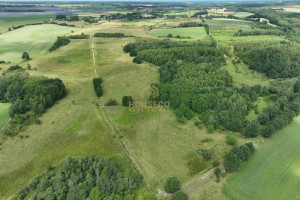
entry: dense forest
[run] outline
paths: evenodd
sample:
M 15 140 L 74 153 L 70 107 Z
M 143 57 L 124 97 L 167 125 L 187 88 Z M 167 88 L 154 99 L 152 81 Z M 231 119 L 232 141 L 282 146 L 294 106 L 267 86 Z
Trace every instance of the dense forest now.
M 296 77 L 300 75 L 300 62 L 299 58 L 300 54 L 300 46 L 299 44 L 283 41 L 279 44 L 266 44 L 264 45 L 253 43 L 252 44 L 249 40 L 248 44 L 243 43 L 239 43 L 235 44 L 234 48 L 238 55 L 245 63 L 249 65 L 250 69 L 253 69 L 260 72 L 265 73 L 268 77 L 275 78 L 287 78 Z
M 136 199 L 136 192 L 142 185 L 143 179 L 141 175 L 133 172 L 124 172 L 112 161 L 106 158 L 103 158 L 96 156 L 89 157 L 75 158 L 70 157 L 66 159 L 62 166 L 57 169 L 48 166 L 45 174 L 36 177 L 30 180 L 30 182 L 22 189 L 16 193 L 12 199 L 17 200 L 22 200 L 28 197 L 35 200 L 77 200 L 81 199 L 96 200 L 131 200 Z
M 12 119 L 4 130 L 3 133 L 7 135 L 15 135 L 18 130 L 17 126 L 18 127 L 24 125 L 24 121 L 35 121 L 37 116 L 41 115 L 48 108 L 52 106 L 54 102 L 62 98 L 66 93 L 65 87 L 63 83 L 60 79 L 51 79 L 44 77 L 32 77 L 22 68 L 17 65 L 16 66 L 12 66 L 2 73 L 0 77 L 0 102 L 8 102 L 12 104 L 9 110 L 9 114 Z

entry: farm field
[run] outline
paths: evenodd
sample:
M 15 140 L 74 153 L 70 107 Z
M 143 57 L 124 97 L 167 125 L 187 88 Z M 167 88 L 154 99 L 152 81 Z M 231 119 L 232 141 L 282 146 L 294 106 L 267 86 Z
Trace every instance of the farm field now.
M 202 27 L 189 27 L 187 28 L 180 28 L 162 29 L 155 29 L 148 32 L 146 32 L 150 35 L 158 37 L 165 37 L 170 34 L 174 35 L 172 36 L 174 37 L 178 35 L 180 35 L 180 37 L 189 37 L 195 39 L 200 39 L 205 37 L 206 35 L 205 29 Z
M 235 20 L 230 20 L 224 19 L 226 20 L 221 20 L 217 18 L 218 19 L 212 20 L 206 20 L 206 22 L 209 26 L 213 27 L 216 26 L 226 27 L 241 28 L 250 28 L 250 23 L 248 22 L 239 21 Z
M 236 12 L 234 15 L 234 16 L 242 18 L 247 17 L 253 15 L 253 13 L 247 12 Z
M 0 133 L 1 135 L 1 131 L 4 126 L 8 120 L 9 119 L 9 115 L 8 113 L 10 105 L 11 104 L 1 104 L 0 102 Z
M 237 172 L 230 177 L 224 187 L 223 191 L 229 199 L 236 200 L 260 200 L 271 199 L 275 200 L 290 199 L 299 199 L 300 196 L 298 188 L 300 187 L 300 160 L 298 156 L 300 153 L 299 147 L 300 143 L 300 137 L 299 133 L 300 125 L 300 117 L 296 117 L 292 123 L 282 130 L 278 132 L 268 141 L 261 147 L 257 151 L 247 164 L 245 165 Z
M 45 20 L 52 19 L 56 16 L 48 15 L 37 15 L 35 16 L 17 17 L 0 17 L 0 33 L 4 33 L 7 32 L 9 27 L 21 25 L 36 23 L 43 23 Z
M 1 47 L 0 52 L 0 56 L 1 60 L 9 61 L 13 63 L 18 63 L 22 61 L 22 56 L 21 58 L 23 52 L 28 52 L 31 58 L 34 58 L 41 55 L 45 54 L 56 40 L 57 36 L 61 36 L 69 33 L 73 30 L 74 31 L 79 30 L 79 28 L 61 26 L 49 24 L 42 25 L 38 25 L 26 26 L 22 28 L 11 31 L 0 35 Z

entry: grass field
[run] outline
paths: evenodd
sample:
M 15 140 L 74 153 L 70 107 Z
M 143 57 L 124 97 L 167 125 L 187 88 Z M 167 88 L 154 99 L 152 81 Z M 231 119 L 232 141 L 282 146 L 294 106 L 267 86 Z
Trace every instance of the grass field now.
M 216 19 L 214 20 L 206 20 L 206 22 L 208 25 L 213 27 L 214 26 L 228 27 L 245 28 L 250 28 L 250 22 L 246 22 L 233 20 L 226 20 L 228 19 L 224 20 Z
M 1 131 L 4 126 L 8 120 L 9 118 L 8 109 L 9 111 L 10 104 L 1 104 L 0 102 L 0 134 L 1 132 Z
M 271 137 L 272 138 L 259 148 L 252 158 L 237 172 L 230 177 L 224 187 L 223 192 L 232 200 L 263 200 L 270 199 L 274 200 L 293 199 L 300 199 L 300 195 L 299 191 L 300 185 L 300 159 L 298 155 L 300 154 L 300 136 L 299 132 L 300 126 L 300 117 L 296 117 L 291 124 Z
M 172 34 L 173 36 L 174 37 L 178 35 L 179 35 L 182 37 L 189 37 L 197 39 L 204 38 L 206 35 L 205 29 L 202 27 L 190 27 L 186 28 L 180 28 L 162 29 L 155 29 L 148 32 L 146 32 L 150 35 L 158 37 L 165 37 L 169 34 Z
M 21 57 L 23 52 L 28 52 L 31 58 L 39 56 L 47 52 L 58 36 L 65 35 L 73 30 L 75 31 L 80 29 L 78 28 L 61 26 L 49 24 L 45 24 L 43 25 L 38 25 L 28 26 L 8 32 L 4 34 L 0 35 L 1 48 L 0 51 L 0 60 L 10 61 L 13 63 L 18 63 L 22 61 Z
M 234 15 L 234 16 L 242 18 L 247 17 L 253 15 L 254 15 L 254 13 L 246 12 L 236 12 Z
M 2 33 L 7 32 L 9 27 L 21 25 L 36 23 L 42 23 L 46 20 L 55 18 L 55 16 L 47 15 L 36 15 L 36 16 L 18 17 L 0 17 L 0 33 Z
M 55 51 L 39 57 L 31 61 L 30 64 L 39 69 L 29 71 L 30 74 L 38 76 L 56 77 L 62 79 L 67 89 L 68 94 L 40 117 L 41 125 L 31 125 L 20 134 L 23 138 L 19 137 L 0 139 L 1 144 L 0 175 L 0 199 L 6 199 L 26 184 L 33 177 L 44 172 L 48 165 L 58 165 L 63 160 L 69 156 L 77 156 L 100 155 L 109 157 L 126 168 L 131 169 L 119 145 L 111 135 L 111 130 L 107 125 L 99 113 L 94 102 L 98 101 L 97 100 L 92 84 L 92 79 L 94 75 L 93 67 L 92 63 L 91 44 L 89 40 L 78 40 L 70 42 L 70 44 Z M 27 62 L 20 65 L 26 68 Z M 71 102 L 74 101 L 74 106 Z

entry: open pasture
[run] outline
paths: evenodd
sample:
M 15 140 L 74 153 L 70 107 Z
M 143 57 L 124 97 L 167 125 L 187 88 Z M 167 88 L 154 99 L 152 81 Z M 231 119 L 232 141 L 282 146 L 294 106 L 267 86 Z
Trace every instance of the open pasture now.
M 7 121 L 8 121 L 9 117 L 8 111 L 9 111 L 10 104 L 1 104 L 0 102 L 0 134 L 2 129 L 3 128 Z
M 206 35 L 205 29 L 202 27 L 190 27 L 186 28 L 180 28 L 162 29 L 155 29 L 148 32 L 146 32 L 150 35 L 158 37 L 165 37 L 170 34 L 172 34 L 174 38 L 175 37 L 178 35 L 180 35 L 180 37 L 188 37 L 196 39 L 200 39 L 205 37 Z
M 299 191 L 300 183 L 300 159 L 299 157 L 300 151 L 299 147 L 300 143 L 300 136 L 299 132 L 300 126 L 300 117 L 296 117 L 294 121 L 285 128 L 275 134 L 261 147 L 257 151 L 241 169 L 230 177 L 224 187 L 223 192 L 230 200 L 261 200 L 270 199 L 274 200 L 291 199 L 299 199 L 300 197 Z
M 1 35 L 0 36 L 1 47 L 0 52 L 0 60 L 10 61 L 13 63 L 18 63 L 22 61 L 22 52 L 28 52 L 31 58 L 33 58 L 42 55 L 47 52 L 52 45 L 56 40 L 57 36 L 61 36 L 71 32 L 73 30 L 79 30 L 79 28 L 71 27 L 60 26 L 51 24 L 45 24 L 39 25 L 26 26 L 22 28 L 11 31 Z

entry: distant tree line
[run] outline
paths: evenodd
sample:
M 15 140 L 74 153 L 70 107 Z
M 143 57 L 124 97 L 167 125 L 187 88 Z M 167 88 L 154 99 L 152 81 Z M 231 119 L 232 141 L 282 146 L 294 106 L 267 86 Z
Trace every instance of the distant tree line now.
M 95 200 L 122 200 L 137 199 L 137 191 L 142 185 L 143 179 L 141 175 L 133 172 L 124 172 L 112 161 L 108 159 L 95 156 L 90 157 L 74 158 L 70 157 L 66 159 L 62 166 L 56 169 L 49 166 L 46 173 L 31 179 L 29 183 L 12 197 L 13 200 L 22 200 L 26 198 L 41 200 L 47 199 L 68 200 L 82 199 Z
M 259 29 L 243 30 L 241 29 L 233 35 L 236 37 L 241 36 L 252 36 L 267 35 L 271 35 L 284 36 L 285 34 L 285 32 L 281 30 L 277 29 Z
M 96 33 L 95 32 L 94 37 L 117 37 L 118 38 L 125 37 L 125 34 L 121 33 Z
M 70 39 L 89 39 L 90 36 L 88 35 L 71 35 L 67 37 Z

